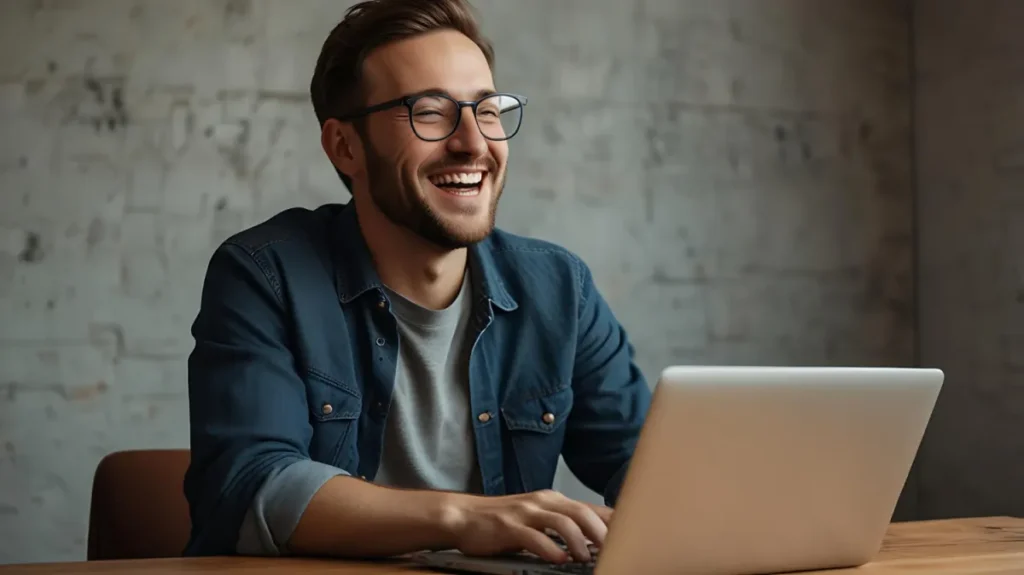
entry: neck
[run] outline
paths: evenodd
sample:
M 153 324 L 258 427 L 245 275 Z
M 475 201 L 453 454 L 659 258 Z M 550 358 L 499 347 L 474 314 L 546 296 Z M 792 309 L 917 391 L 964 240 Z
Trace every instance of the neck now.
M 367 201 L 356 201 L 355 207 L 361 231 L 374 263 L 377 273 L 384 284 L 407 299 L 425 308 L 435 310 L 444 309 L 454 302 L 462 286 L 466 270 L 468 249 L 445 250 L 423 239 L 404 227 L 395 224 Z

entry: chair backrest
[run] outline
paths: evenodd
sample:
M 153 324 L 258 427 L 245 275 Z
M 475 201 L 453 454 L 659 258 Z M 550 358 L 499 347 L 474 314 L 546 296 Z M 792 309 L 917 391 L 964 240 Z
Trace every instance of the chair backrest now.
M 188 506 L 183 491 L 183 481 L 190 459 L 189 449 L 177 450 L 143 450 L 115 452 L 104 457 L 98 465 L 94 478 L 89 523 L 87 560 L 138 559 L 181 556 L 189 537 L 191 525 Z

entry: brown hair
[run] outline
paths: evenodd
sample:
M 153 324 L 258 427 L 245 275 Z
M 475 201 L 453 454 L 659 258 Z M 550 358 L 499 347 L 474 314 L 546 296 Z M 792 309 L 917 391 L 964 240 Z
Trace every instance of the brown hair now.
M 467 0 L 365 0 L 348 9 L 342 21 L 333 29 L 324 43 L 312 79 L 310 89 L 312 103 L 318 120 L 322 126 L 326 120 L 352 111 L 363 103 L 360 83 L 363 62 L 371 51 L 385 44 L 442 29 L 451 29 L 462 33 L 475 42 L 483 52 L 489 64 L 493 68 L 494 55 L 492 45 L 482 34 Z

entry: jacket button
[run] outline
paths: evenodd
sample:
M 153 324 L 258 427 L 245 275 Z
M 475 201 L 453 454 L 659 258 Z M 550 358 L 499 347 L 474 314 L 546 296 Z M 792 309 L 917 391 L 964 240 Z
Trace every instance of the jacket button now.
M 552 424 L 555 420 L 555 415 L 549 412 L 545 413 L 542 417 L 543 422 L 547 424 Z
M 377 306 L 378 308 L 383 309 L 386 307 L 386 301 L 382 299 L 383 300 L 379 300 Z
M 330 403 L 326 403 L 322 406 L 321 410 L 324 415 L 327 415 L 332 413 L 333 411 L 333 407 Z
M 489 412 L 484 412 L 480 414 L 479 413 L 478 420 L 482 423 L 486 423 L 490 420 L 491 416 Z

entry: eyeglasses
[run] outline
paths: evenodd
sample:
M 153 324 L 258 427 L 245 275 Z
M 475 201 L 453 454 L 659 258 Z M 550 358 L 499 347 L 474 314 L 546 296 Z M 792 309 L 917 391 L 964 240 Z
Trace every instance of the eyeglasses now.
M 462 108 L 467 107 L 471 108 L 482 135 L 487 139 L 495 141 L 505 141 L 516 135 L 522 124 L 523 110 L 528 100 L 523 96 L 505 93 L 490 94 L 475 101 L 459 101 L 443 93 L 432 92 L 410 96 L 405 96 L 368 107 L 356 112 L 338 117 L 342 121 L 350 121 L 370 114 L 404 105 L 408 109 L 410 124 L 416 136 L 425 141 L 438 141 L 446 139 L 458 129 L 462 116 Z

